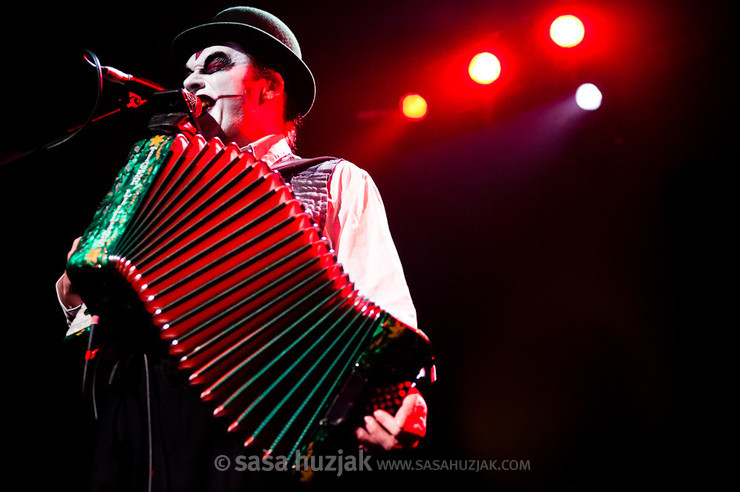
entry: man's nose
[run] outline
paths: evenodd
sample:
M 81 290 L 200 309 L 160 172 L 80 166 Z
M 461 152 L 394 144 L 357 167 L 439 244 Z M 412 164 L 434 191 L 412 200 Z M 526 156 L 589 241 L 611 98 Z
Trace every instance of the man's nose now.
M 204 87 L 204 82 L 201 75 L 197 72 L 193 72 L 186 77 L 183 82 L 183 86 L 188 92 L 195 93 L 200 89 Z

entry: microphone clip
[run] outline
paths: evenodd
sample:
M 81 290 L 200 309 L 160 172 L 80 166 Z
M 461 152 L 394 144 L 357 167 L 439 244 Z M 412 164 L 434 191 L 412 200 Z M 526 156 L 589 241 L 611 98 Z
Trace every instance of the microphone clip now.
M 131 91 L 129 91 L 128 95 L 128 99 L 125 105 L 127 109 L 136 109 L 140 107 L 148 101 L 137 94 Z

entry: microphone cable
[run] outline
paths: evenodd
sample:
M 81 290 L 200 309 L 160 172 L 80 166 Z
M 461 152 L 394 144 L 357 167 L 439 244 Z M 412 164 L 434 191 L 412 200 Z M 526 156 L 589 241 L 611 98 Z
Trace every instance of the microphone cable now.
M 73 130 L 63 137 L 55 139 L 48 143 L 39 145 L 31 149 L 11 151 L 6 154 L 0 154 L 0 169 L 5 165 L 26 157 L 35 153 L 40 150 L 51 150 L 69 141 L 85 129 L 93 120 L 95 114 L 102 99 L 103 85 L 103 70 L 97 57 L 92 51 L 83 49 L 83 58 L 91 65 L 96 68 L 97 82 L 96 96 L 94 104 L 85 122 Z
M 94 104 L 85 122 L 69 134 L 64 137 L 43 146 L 43 148 L 47 150 L 55 148 L 67 142 L 76 136 L 89 126 L 95 115 L 102 99 L 103 89 L 103 70 L 100 62 L 97 56 L 92 51 L 85 49 L 83 52 L 83 57 L 85 61 L 96 69 L 96 96 Z

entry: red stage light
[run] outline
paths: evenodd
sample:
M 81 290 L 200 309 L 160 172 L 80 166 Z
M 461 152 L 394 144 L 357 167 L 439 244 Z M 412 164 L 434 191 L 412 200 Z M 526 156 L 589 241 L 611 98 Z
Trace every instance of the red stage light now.
M 579 18 L 572 15 L 562 15 L 555 19 L 550 26 L 550 36 L 555 43 L 562 47 L 573 47 L 579 44 L 583 39 L 585 35 L 585 29 L 583 24 Z
M 401 98 L 400 107 L 403 114 L 408 120 L 415 121 L 419 121 L 425 118 L 428 112 L 428 106 L 426 100 L 421 95 L 414 93 L 408 93 Z
M 473 57 L 469 65 L 468 71 L 471 79 L 480 84 L 484 85 L 492 83 L 500 76 L 501 70 L 501 64 L 496 56 L 487 52 L 477 54 Z

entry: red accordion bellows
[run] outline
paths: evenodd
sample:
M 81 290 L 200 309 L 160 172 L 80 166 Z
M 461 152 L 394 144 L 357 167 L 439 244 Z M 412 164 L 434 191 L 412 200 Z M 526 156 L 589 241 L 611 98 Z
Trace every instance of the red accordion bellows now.
M 301 204 L 281 176 L 262 163 L 251 165 L 235 145 L 179 135 L 173 139 L 150 184 L 142 189 L 138 176 L 121 178 L 101 208 L 100 215 L 139 193 L 134 213 L 119 230 L 114 218 L 92 223 L 67 270 L 91 309 L 103 312 L 119 296 L 100 291 L 119 283 L 139 300 L 182 370 L 188 371 L 191 383 L 201 389 L 201 398 L 212 403 L 215 415 L 227 417 L 227 429 L 244 434 L 245 443 L 287 456 L 310 445 L 334 424 L 345 419 L 348 409 L 359 404 L 359 386 L 411 380 L 431 361 L 429 342 L 423 332 L 404 325 L 357 292 Z M 85 248 L 107 229 L 116 231 L 103 248 Z M 156 146 L 138 146 L 133 151 L 153 155 Z

